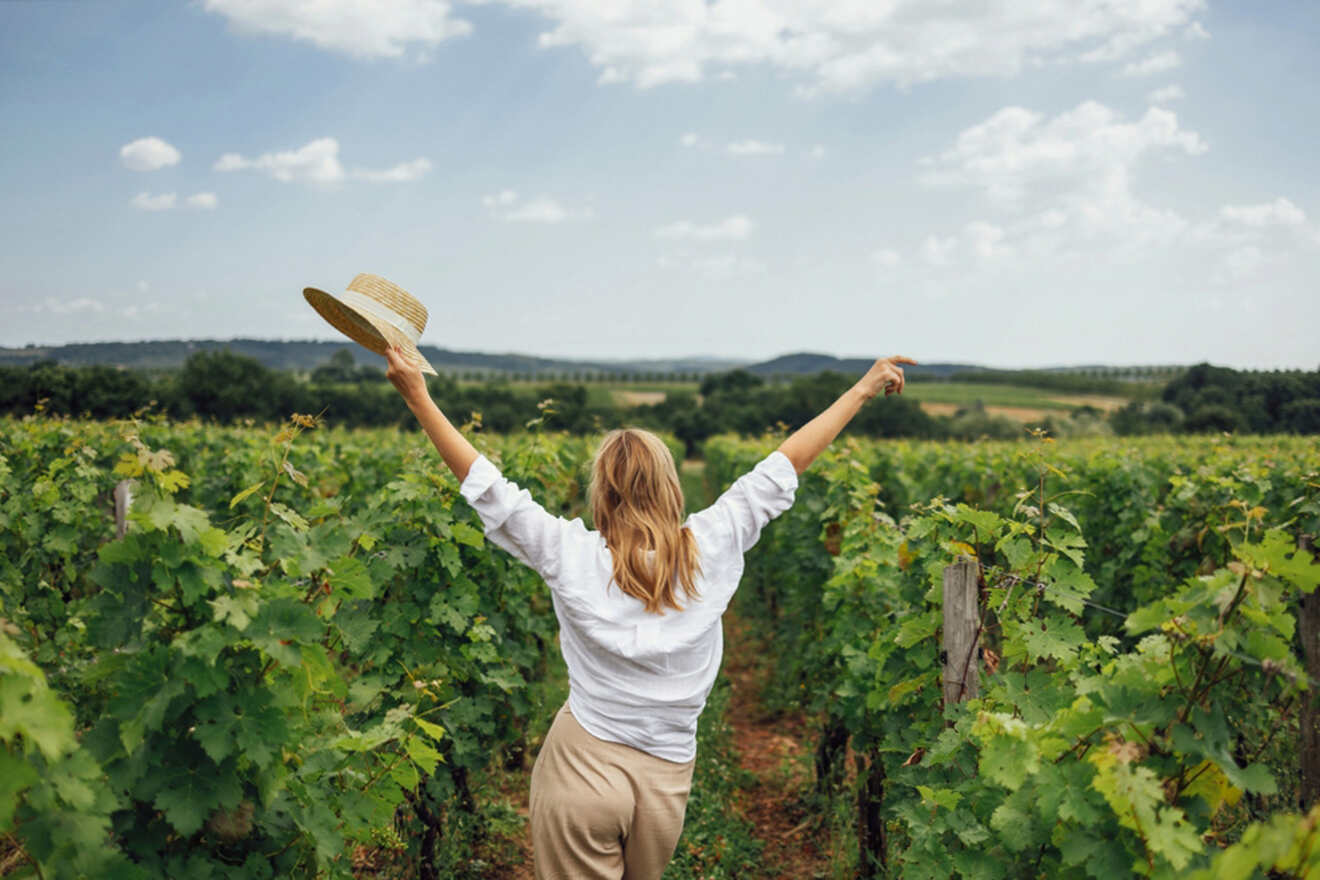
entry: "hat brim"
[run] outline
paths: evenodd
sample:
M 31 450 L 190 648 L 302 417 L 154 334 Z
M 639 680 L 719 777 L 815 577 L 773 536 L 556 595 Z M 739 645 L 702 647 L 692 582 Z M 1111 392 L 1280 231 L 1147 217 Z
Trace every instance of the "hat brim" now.
M 375 317 L 357 310 L 333 295 L 312 287 L 306 287 L 303 292 L 305 299 L 330 324 L 350 339 L 376 354 L 384 356 L 389 346 L 396 345 L 402 350 L 406 358 L 414 362 L 424 374 L 439 375 L 434 368 L 411 340 L 395 327 Z

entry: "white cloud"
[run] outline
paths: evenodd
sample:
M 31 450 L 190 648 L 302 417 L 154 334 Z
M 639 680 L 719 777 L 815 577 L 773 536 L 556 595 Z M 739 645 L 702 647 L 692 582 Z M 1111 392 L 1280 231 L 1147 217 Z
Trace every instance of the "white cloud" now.
M 811 147 L 807 154 L 810 159 L 817 160 L 823 159 L 826 154 L 826 148 L 822 145 L 818 144 Z
M 886 248 L 877 250 L 872 255 L 872 260 L 879 266 L 883 268 L 893 268 L 898 266 L 902 260 L 901 256 L 898 251 Z
M 1185 93 L 1182 87 L 1177 84 L 1172 84 L 1156 89 L 1150 92 L 1147 97 L 1148 102 L 1152 104 L 1164 104 L 1185 98 Z
M 484 196 L 482 200 L 485 206 L 492 209 L 506 206 L 514 204 L 517 200 L 518 196 L 516 191 L 510 189 L 506 189 L 496 194 Z
M 1117 258 L 1134 249 L 1173 244 L 1195 228 L 1176 211 L 1149 205 L 1132 190 L 1137 168 L 1155 158 L 1199 155 L 1208 148 L 1197 133 L 1180 128 L 1175 113 L 1154 107 L 1131 122 L 1103 105 L 1090 101 L 1052 118 L 1021 107 L 1007 107 L 959 134 L 950 150 L 921 161 L 920 181 L 928 185 L 967 188 L 981 191 L 998 216 L 973 220 L 954 235 L 929 235 L 918 252 L 930 266 L 952 266 L 956 260 L 1027 261 L 1104 249 L 1108 258 Z
M 957 245 L 957 240 L 954 236 L 941 238 L 933 235 L 928 235 L 923 241 L 919 252 L 923 260 L 931 266 L 944 266 L 948 264 Z
M 811 3 L 788 3 L 771 0 L 657 4 L 604 4 L 594 0 L 505 0 L 513 5 L 536 9 L 554 23 L 540 39 L 543 46 L 577 46 L 600 69 L 602 82 L 631 82 L 643 88 L 669 82 L 693 82 L 731 66 L 770 65 L 806 80 L 806 90 L 847 90 L 887 81 L 901 85 L 952 77 L 1012 75 L 1033 64 L 1094 58 L 1117 59 L 1135 48 L 1186 25 L 1203 4 L 1200 0 L 1151 0 L 1147 2 L 1123 2 L 938 4 L 914 0 L 862 3 L 851 0 L 817 0 Z
M 200 192 L 188 197 L 186 201 L 189 206 L 203 210 L 213 210 L 217 207 L 218 203 L 217 195 L 213 192 Z
M 1279 197 L 1272 202 L 1254 205 L 1224 205 L 1220 211 L 1220 217 L 1225 220 L 1257 228 L 1276 225 L 1281 226 L 1300 226 L 1306 222 L 1306 214 L 1288 199 Z
M 726 149 L 728 153 L 735 156 L 753 156 L 782 155 L 785 150 L 783 144 L 769 143 L 751 139 L 728 143 Z
M 704 225 L 685 220 L 678 221 L 656 228 L 654 233 L 656 237 L 666 239 L 701 241 L 736 240 L 747 240 L 754 230 L 755 225 L 751 219 L 738 213 L 716 223 Z
M 959 134 L 953 147 L 940 155 L 920 161 L 925 172 L 918 178 L 927 185 L 969 187 L 983 191 L 993 204 L 1020 211 L 1029 205 L 1061 212 L 1093 234 L 1117 233 L 1127 238 L 1137 234 L 1168 235 L 1183 223 L 1176 215 L 1143 205 L 1130 191 L 1134 168 L 1151 154 L 1198 155 L 1208 148 L 1197 133 L 1180 128 L 1174 112 L 1152 107 L 1139 119 L 1128 123 L 1106 106 L 1089 101 L 1052 119 L 1022 107 L 1007 107 Z
M 176 205 L 176 193 L 171 192 L 154 195 L 141 191 L 130 200 L 130 205 L 140 210 L 154 212 L 170 210 Z
M 236 153 L 226 153 L 215 162 L 213 170 L 223 172 L 250 170 L 261 171 L 282 182 L 300 181 L 322 185 L 337 185 L 349 176 L 339 158 L 340 147 L 336 138 L 327 137 L 314 140 L 297 149 L 264 154 L 252 160 Z M 351 174 L 353 179 L 377 183 L 408 182 L 418 180 L 433 168 L 429 159 L 420 157 L 385 169 L 354 168 Z
M 990 259 L 1011 254 L 1010 249 L 1003 244 L 1005 233 L 1003 228 L 984 221 L 975 221 L 965 226 L 964 233 L 971 253 L 982 259 Z
M 152 136 L 139 139 L 124 145 L 120 150 L 121 161 L 127 168 L 137 171 L 152 171 L 178 164 L 181 158 L 180 152 L 170 144 L 160 138 Z
M 408 162 L 404 162 L 387 169 L 375 170 L 358 168 L 353 171 L 353 178 L 374 182 L 411 182 L 419 179 L 431 170 L 432 164 L 428 159 L 420 157 Z
M 926 0 L 816 0 L 806 3 L 777 0 L 723 0 L 656 3 L 589 0 L 485 0 L 534 12 L 548 23 L 538 42 L 543 48 L 576 47 L 598 70 L 600 83 L 631 83 L 639 87 L 735 76 L 737 68 L 766 66 L 790 73 L 809 91 L 858 89 L 883 82 L 905 85 L 941 79 L 1009 75 L 1043 64 L 1118 60 L 1159 38 L 1189 28 L 1205 0 L 1078 0 L 1066 3 L 931 3 Z M 471 31 L 446 0 L 396 0 L 388 4 L 359 0 L 204 0 L 205 9 L 224 15 L 240 29 L 284 36 L 359 57 L 398 57 L 415 45 L 424 54 L 448 39 Z
M 1225 254 L 1221 260 L 1218 270 L 1212 277 L 1213 282 L 1220 284 L 1229 284 L 1243 279 L 1253 274 L 1264 263 L 1264 254 L 1261 248 L 1255 245 L 1244 245 Z
M 1139 61 L 1129 63 L 1122 68 L 1121 75 L 1131 77 L 1138 77 L 1151 75 L 1174 69 L 1181 65 L 1181 58 L 1176 51 L 1169 50 L 1146 57 Z
M 523 200 L 515 190 L 507 189 L 482 197 L 483 204 L 495 218 L 510 222 L 522 222 L 554 224 L 576 219 L 587 219 L 593 216 L 593 211 L 590 207 L 574 210 L 567 208 L 554 198 L 543 195 Z
M 63 300 L 52 297 L 47 297 L 43 300 L 26 307 L 20 307 L 21 310 L 39 313 L 43 312 L 61 315 L 83 313 L 103 313 L 107 310 L 105 304 L 98 300 L 86 297 Z
M 162 310 L 160 304 L 155 302 L 149 303 L 134 303 L 119 310 L 119 313 L 124 317 L 135 319 L 142 315 L 155 313 Z
M 695 147 L 699 142 L 699 137 L 697 133 L 693 132 L 685 132 L 680 138 L 680 143 L 683 147 L 690 148 Z
M 236 153 L 228 153 L 221 156 L 213 166 L 213 170 L 220 172 L 247 170 L 261 171 L 282 182 L 303 181 L 318 184 L 334 184 L 344 180 L 345 173 L 338 157 L 339 149 L 338 141 L 332 136 L 311 141 L 299 149 L 264 154 L 254 159 L 248 159 Z
M 472 28 L 466 20 L 452 17 L 452 5 L 444 0 L 392 0 L 385 2 L 370 0 L 204 0 L 205 10 L 224 16 L 240 30 L 283 36 L 310 43 L 320 48 L 362 58 L 398 58 L 415 45 L 421 54 L 449 39 L 470 33 Z
M 528 201 L 509 210 L 504 216 L 505 220 L 516 222 L 559 223 L 570 218 L 570 213 L 558 202 L 551 198 L 542 196 Z
M 1193 21 L 1184 29 L 1184 34 L 1190 39 L 1196 39 L 1201 40 L 1206 39 L 1210 39 L 1211 35 L 1199 21 Z

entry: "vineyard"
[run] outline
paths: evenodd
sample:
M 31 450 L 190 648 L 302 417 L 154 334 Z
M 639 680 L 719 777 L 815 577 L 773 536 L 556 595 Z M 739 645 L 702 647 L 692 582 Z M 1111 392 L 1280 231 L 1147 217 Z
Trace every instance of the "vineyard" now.
M 386 429 L 342 431 L 298 415 L 281 429 L 142 420 L 109 424 L 31 417 L 0 422 L 0 873 L 51 878 L 482 876 L 478 855 L 490 832 L 483 785 L 493 767 L 522 765 L 555 708 L 555 623 L 544 585 L 507 555 L 492 548 L 424 436 Z M 950 444 L 840 440 L 804 475 L 795 506 L 767 529 L 750 555 L 737 610 L 774 636 L 775 671 L 764 700 L 814 719 L 815 802 L 848 811 L 849 877 L 1320 877 L 1320 749 L 1312 682 L 1320 682 L 1320 571 L 1311 542 L 1320 529 L 1320 481 L 1315 443 L 1287 438 Z M 593 439 L 539 432 L 475 439 L 479 448 L 556 514 L 581 516 Z M 974 559 L 980 652 L 967 660 L 978 696 L 944 704 L 941 584 L 951 563 Z M 719 436 L 704 444 L 705 481 L 718 491 L 778 444 Z M 701 863 L 683 840 L 669 876 L 739 876 L 730 864 Z M 133 488 L 123 536 L 117 535 L 113 492 L 126 479 Z
M 804 706 L 822 721 L 816 752 L 817 785 L 827 794 L 852 777 L 860 876 L 919 878 L 1320 876 L 1320 811 L 1295 814 L 1317 798 L 1316 716 L 1308 681 L 1316 683 L 1320 628 L 1314 596 L 1320 575 L 1311 542 L 1320 521 L 1320 485 L 1314 444 L 1308 441 L 1085 442 L 1062 449 L 1042 437 L 1034 445 L 838 444 L 805 475 L 796 506 L 770 527 L 750 558 L 742 596 L 777 632 L 777 699 Z M 978 699 L 944 705 L 939 634 L 945 567 L 962 556 L 978 561 L 982 656 L 966 658 L 983 690 Z M 716 439 L 705 447 L 709 466 L 722 483 L 766 453 L 768 444 Z

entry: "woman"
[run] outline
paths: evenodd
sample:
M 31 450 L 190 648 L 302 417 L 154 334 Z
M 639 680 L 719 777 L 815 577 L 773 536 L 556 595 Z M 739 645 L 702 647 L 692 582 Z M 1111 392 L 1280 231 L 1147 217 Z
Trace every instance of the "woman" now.
M 744 554 L 756 541 L 763 526 L 793 503 L 798 477 L 862 407 L 875 395 L 903 392 L 905 357 L 879 359 L 849 391 L 790 437 L 706 509 L 683 520 L 683 499 L 672 456 L 657 436 L 634 428 L 607 433 L 593 462 L 589 499 L 596 531 L 547 513 L 528 493 L 509 481 L 454 428 L 430 397 L 420 370 L 391 348 L 387 374 L 460 483 L 461 494 L 480 515 L 489 539 L 541 574 L 550 588 L 570 683 L 570 697 L 556 717 L 535 762 L 531 780 L 530 817 L 537 880 L 657 880 L 671 857 L 681 831 L 695 755 L 697 722 L 723 657 L 721 618 L 741 578 Z

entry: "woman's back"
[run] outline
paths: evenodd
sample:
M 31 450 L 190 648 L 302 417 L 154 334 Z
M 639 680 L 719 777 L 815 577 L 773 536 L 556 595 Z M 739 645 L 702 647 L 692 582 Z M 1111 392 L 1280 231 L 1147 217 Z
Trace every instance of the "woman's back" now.
M 547 581 L 561 629 L 560 641 L 570 678 L 570 710 L 586 730 L 602 740 L 623 743 L 669 761 L 688 761 L 694 756 L 697 719 L 717 675 L 723 648 L 720 620 L 743 572 L 743 554 L 754 544 L 765 524 L 793 503 L 798 474 L 783 453 L 775 452 L 738 480 L 709 507 L 690 516 L 683 524 L 695 541 L 699 564 L 694 593 L 682 601 L 682 610 L 648 611 L 643 600 L 623 592 L 614 580 L 615 558 L 604 536 L 580 522 L 552 516 L 483 457 L 474 464 L 460 487 L 463 495 L 483 519 L 489 539 L 538 571 Z

